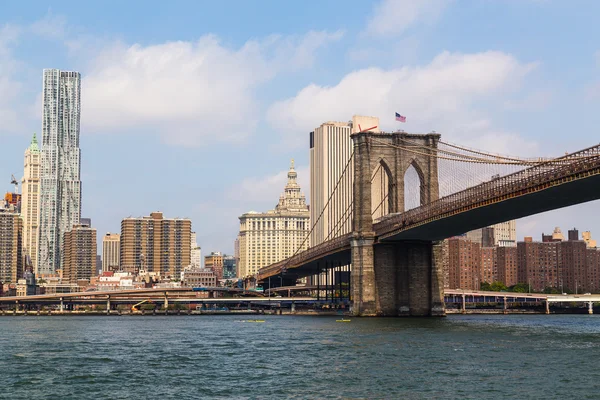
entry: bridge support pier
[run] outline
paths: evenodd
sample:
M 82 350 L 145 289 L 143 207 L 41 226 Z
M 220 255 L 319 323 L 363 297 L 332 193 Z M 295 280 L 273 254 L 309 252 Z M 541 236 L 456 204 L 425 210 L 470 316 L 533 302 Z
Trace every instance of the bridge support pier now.
M 588 302 L 588 314 L 592 315 L 593 313 L 593 304 L 590 300 L 590 302 Z
M 402 242 L 373 244 L 373 239 L 362 239 L 352 241 L 352 279 L 353 305 L 352 314 L 358 316 L 445 316 L 442 288 L 442 281 L 441 246 L 428 242 Z
M 549 302 L 550 301 L 546 300 L 545 305 L 545 312 L 546 314 L 550 314 Z
M 378 312 L 376 304 L 375 279 L 374 262 L 374 235 L 369 235 L 364 237 L 352 239 L 351 244 L 351 254 L 353 266 L 351 273 L 351 279 L 353 283 L 352 290 L 353 305 L 352 306 L 352 314 L 356 316 L 377 316 Z
M 59 309 L 61 313 L 64 312 L 64 301 L 62 297 L 60 299 L 60 305 Z
M 107 296 L 106 311 L 107 315 L 110 314 L 111 310 L 111 307 L 110 296 Z

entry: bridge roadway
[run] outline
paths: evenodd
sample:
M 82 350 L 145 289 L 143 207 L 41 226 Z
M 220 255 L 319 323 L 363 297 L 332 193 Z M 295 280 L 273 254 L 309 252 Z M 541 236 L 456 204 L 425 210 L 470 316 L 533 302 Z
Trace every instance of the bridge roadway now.
M 199 291 L 195 291 L 191 288 L 151 288 L 124 290 L 98 291 L 93 291 L 49 294 L 26 296 L 16 296 L 0 297 L 0 303 L 13 302 L 17 301 L 22 302 L 31 302 L 47 300 L 60 300 L 61 298 L 65 300 L 70 299 L 95 297 L 112 298 L 127 296 L 144 297 L 144 298 L 153 295 L 159 295 L 168 296 L 168 294 L 191 293 L 224 292 L 242 294 L 251 294 L 257 296 L 265 296 L 258 292 L 233 288 L 213 287 L 206 287 Z
M 600 199 L 600 144 L 565 156 L 553 161 L 528 168 L 516 173 L 491 180 L 402 213 L 388 214 L 372 225 L 375 232 L 375 243 L 402 241 L 435 241 L 461 234 L 468 231 L 501 222 L 589 201 Z M 256 280 L 264 282 L 268 277 L 284 275 L 287 279 L 296 279 L 313 275 L 321 270 L 350 263 L 351 259 L 350 243 L 353 234 L 346 234 L 313 247 L 290 258 L 260 269 Z
M 458 289 L 447 289 L 443 292 L 447 297 L 451 296 L 460 297 L 464 296 L 474 298 L 479 297 L 492 298 L 505 298 L 509 301 L 515 302 L 524 301 L 535 301 L 552 303 L 571 302 L 581 302 L 585 303 L 594 302 L 600 302 L 600 294 L 572 294 L 562 295 L 550 294 L 528 293 L 502 292 L 462 290 Z

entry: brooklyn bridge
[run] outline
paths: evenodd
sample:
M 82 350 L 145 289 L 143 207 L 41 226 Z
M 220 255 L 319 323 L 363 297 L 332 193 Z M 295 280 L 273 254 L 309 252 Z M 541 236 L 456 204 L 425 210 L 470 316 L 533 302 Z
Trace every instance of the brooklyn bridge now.
M 330 208 L 339 208 L 337 191 L 343 190 L 341 183 L 350 177 L 352 191 L 351 199 L 337 219 L 326 221 L 328 233 L 324 241 L 304 251 L 297 251 L 292 257 L 260 269 L 256 279 L 269 288 L 294 284 L 299 278 L 326 276 L 326 284 L 338 284 L 348 288 L 348 297 L 352 303 L 352 314 L 359 316 L 440 316 L 445 314 L 440 240 L 493 224 L 585 202 L 600 199 L 600 144 L 556 158 L 520 158 L 480 151 L 441 141 L 441 134 L 377 133 L 366 130 L 352 134 L 353 152 L 319 218 L 311 223 L 313 230 Z M 409 170 L 416 171 L 416 182 L 408 183 Z M 411 209 L 410 199 L 416 199 Z M 343 276 L 348 280 L 342 285 Z

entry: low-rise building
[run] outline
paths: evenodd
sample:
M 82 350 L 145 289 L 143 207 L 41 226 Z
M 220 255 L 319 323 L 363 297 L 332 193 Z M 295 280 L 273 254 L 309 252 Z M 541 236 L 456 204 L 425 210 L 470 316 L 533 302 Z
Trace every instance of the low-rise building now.
M 191 268 L 185 269 L 182 273 L 182 281 L 184 287 L 217 287 L 217 277 L 215 273 L 210 269 L 206 268 Z

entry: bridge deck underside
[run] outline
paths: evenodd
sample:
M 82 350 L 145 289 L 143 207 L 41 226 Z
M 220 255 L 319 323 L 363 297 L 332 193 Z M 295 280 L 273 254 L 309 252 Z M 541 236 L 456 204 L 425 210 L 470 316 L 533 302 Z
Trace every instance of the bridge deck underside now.
M 594 175 L 589 177 L 565 183 L 532 193 L 497 202 L 440 219 L 387 236 L 379 241 L 418 240 L 441 240 L 473 230 L 505 221 L 519 218 L 590 201 L 600 199 L 600 175 Z M 377 224 L 374 228 L 378 234 L 377 229 Z
M 288 267 L 285 273 L 286 279 L 297 279 L 318 274 L 320 270 L 330 269 L 336 267 L 350 264 L 351 260 L 351 251 L 349 245 L 338 251 L 333 252 L 322 258 L 297 266 Z

